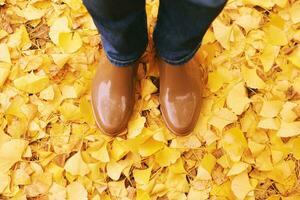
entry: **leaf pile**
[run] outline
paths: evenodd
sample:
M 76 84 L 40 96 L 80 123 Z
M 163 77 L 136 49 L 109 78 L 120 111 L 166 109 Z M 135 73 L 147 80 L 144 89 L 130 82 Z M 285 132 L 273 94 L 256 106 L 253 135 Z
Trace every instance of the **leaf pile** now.
M 97 129 L 92 114 L 90 100 L 90 88 L 92 79 L 100 57 L 101 42 L 97 31 L 81 0 L 0 0 L 0 199 L 23 200 L 30 199 L 69 200 L 135 199 L 140 200 L 161 199 L 180 200 L 219 199 L 241 199 L 296 200 L 300 199 L 300 18 L 300 0 L 229 0 L 225 9 L 208 30 L 203 40 L 202 46 L 196 56 L 207 73 L 207 84 L 204 95 L 202 112 L 193 134 L 186 137 L 177 137 L 171 134 L 164 125 L 159 108 L 158 96 L 159 78 L 158 70 L 153 53 L 154 44 L 150 42 L 147 51 L 139 63 L 135 109 L 126 132 L 117 138 L 111 138 L 104 135 Z M 150 38 L 155 24 L 159 1 L 147 1 L 148 22 Z

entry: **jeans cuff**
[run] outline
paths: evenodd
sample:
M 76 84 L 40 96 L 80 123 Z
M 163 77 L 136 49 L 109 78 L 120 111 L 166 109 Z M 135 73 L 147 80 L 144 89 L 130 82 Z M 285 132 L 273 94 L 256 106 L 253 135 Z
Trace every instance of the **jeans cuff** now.
M 173 65 L 181 65 L 187 63 L 196 53 L 200 47 L 201 46 L 201 42 L 193 49 L 191 49 L 191 50 L 188 54 L 183 56 L 179 58 L 173 58 L 169 56 L 168 57 L 168 53 L 161 53 L 158 49 L 156 50 L 159 57 L 167 63 Z
M 144 51 L 141 52 L 143 53 L 137 54 L 139 55 L 134 57 L 134 58 L 126 60 L 121 60 L 116 58 L 112 58 L 109 54 L 110 53 L 105 52 L 108 59 L 111 63 L 118 67 L 124 67 L 132 64 L 136 62 L 144 53 L 146 49 L 145 47 Z M 147 45 L 146 46 L 147 48 Z

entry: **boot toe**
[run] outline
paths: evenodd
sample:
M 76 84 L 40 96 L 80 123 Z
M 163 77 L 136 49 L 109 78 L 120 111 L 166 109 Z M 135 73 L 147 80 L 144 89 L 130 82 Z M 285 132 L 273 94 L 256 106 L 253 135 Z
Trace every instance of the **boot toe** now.
M 93 111 L 97 126 L 106 134 L 110 136 L 114 136 L 119 134 L 125 130 L 130 116 L 130 110 L 129 110 L 127 105 L 125 105 L 125 102 L 121 103 L 112 102 L 108 103 L 103 99 L 98 102 L 95 105 L 93 102 Z
M 199 104 L 197 99 L 194 95 L 194 98 L 189 98 L 190 100 L 188 101 L 184 99 L 182 100 L 176 100 L 172 102 L 167 100 L 167 99 L 161 103 L 163 117 L 166 123 L 168 128 L 175 134 L 181 136 L 183 136 L 187 135 L 192 132 L 196 122 L 199 115 Z

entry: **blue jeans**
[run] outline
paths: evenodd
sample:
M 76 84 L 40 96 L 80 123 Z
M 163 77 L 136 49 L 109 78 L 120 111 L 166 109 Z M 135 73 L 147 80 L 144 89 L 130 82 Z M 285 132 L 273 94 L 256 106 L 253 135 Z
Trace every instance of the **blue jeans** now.
M 160 0 L 158 18 L 153 37 L 158 55 L 165 61 L 174 65 L 179 65 L 184 63 L 191 59 L 198 49 L 205 33 L 212 22 L 222 10 L 226 3 L 226 0 Z M 109 60 L 114 64 L 118 66 L 124 66 L 129 65 L 137 61 L 144 52 L 147 46 L 148 39 L 147 34 L 147 24 L 145 8 L 145 0 L 84 0 L 84 4 L 90 13 L 97 27 L 101 34 L 102 40 L 102 44 Z

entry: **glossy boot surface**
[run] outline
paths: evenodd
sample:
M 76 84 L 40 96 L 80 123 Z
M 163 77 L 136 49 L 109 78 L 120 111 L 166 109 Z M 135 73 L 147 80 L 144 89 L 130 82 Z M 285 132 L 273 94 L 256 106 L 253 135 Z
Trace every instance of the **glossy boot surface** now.
M 121 133 L 126 130 L 128 122 L 132 112 L 134 104 L 134 86 L 135 66 L 118 67 L 114 65 L 103 55 L 101 58 L 99 65 L 93 80 L 92 87 L 92 105 L 94 117 L 97 125 L 101 130 L 104 133 L 110 136 L 115 136 Z
M 159 59 L 160 77 L 160 99 L 161 109 L 162 115 L 166 124 L 170 131 L 179 136 L 183 136 L 187 135 L 192 132 L 198 119 L 199 115 L 202 96 L 202 88 L 201 79 L 202 73 L 200 69 L 199 64 L 196 60 L 196 58 L 192 58 L 191 60 L 184 64 L 180 66 L 174 66 L 167 63 Z

